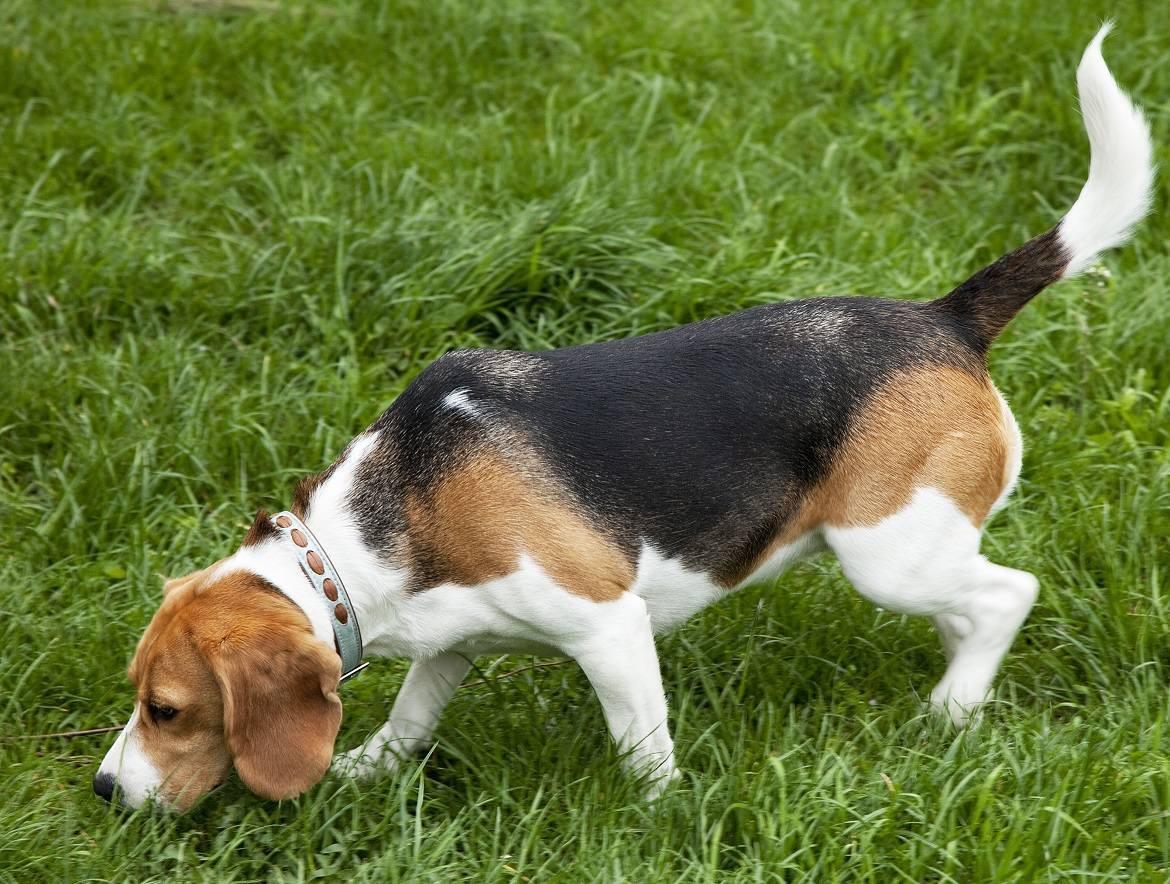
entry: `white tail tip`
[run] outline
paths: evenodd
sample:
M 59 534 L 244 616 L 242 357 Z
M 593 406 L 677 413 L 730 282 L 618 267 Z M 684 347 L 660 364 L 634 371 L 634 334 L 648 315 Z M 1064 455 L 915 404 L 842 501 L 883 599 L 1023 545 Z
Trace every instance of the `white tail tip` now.
M 1112 28 L 1112 22 L 1106 22 L 1085 50 L 1077 72 L 1078 89 L 1084 122 L 1090 143 L 1091 157 L 1088 179 L 1075 203 L 1060 223 L 1059 236 L 1071 259 L 1064 276 L 1072 275 L 1087 267 L 1101 252 L 1126 242 L 1135 226 L 1149 211 L 1155 171 L 1149 127 L 1142 113 L 1117 85 L 1102 56 L 1101 44 Z

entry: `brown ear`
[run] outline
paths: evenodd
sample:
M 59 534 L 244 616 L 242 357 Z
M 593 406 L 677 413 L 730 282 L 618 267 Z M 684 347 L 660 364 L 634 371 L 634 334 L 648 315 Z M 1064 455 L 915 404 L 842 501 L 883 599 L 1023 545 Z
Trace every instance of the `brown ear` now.
M 241 780 L 254 793 L 269 800 L 296 797 L 321 779 L 329 767 L 342 717 L 342 705 L 337 693 L 341 664 L 338 655 L 312 635 L 308 627 L 277 609 L 261 619 L 249 616 L 248 623 L 230 633 L 211 656 L 211 667 L 222 691 L 226 742 Z

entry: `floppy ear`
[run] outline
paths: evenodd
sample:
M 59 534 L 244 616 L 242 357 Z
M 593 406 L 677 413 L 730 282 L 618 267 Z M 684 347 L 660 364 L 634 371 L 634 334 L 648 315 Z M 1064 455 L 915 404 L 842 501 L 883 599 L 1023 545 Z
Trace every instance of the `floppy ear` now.
M 277 800 L 297 796 L 319 781 L 328 769 L 342 717 L 342 705 L 337 692 L 340 675 L 340 658 L 302 625 L 289 626 L 278 616 L 242 636 L 229 635 L 209 661 L 223 696 L 225 739 L 239 777 L 250 790 L 261 797 Z

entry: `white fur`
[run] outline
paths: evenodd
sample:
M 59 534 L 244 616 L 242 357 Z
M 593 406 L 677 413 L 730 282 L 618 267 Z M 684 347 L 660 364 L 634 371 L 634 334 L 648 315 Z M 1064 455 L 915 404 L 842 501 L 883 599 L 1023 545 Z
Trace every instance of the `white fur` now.
M 128 722 L 104 757 L 99 767 L 98 775 L 107 774 L 114 776 L 121 802 L 131 807 L 137 807 L 154 797 L 162 782 L 162 777 L 143 750 L 138 728 L 140 717 L 137 705 Z
M 414 662 L 400 688 L 387 722 L 364 742 L 354 749 L 338 755 L 333 764 L 334 772 L 363 779 L 394 770 L 402 759 L 415 753 L 429 745 L 443 710 L 472 665 L 472 657 L 461 653 L 445 652 L 432 657 Z
M 463 677 L 455 658 L 471 658 L 481 653 L 520 650 L 560 654 L 576 659 L 595 688 L 612 734 L 631 768 L 651 776 L 652 791 L 674 775 L 673 749 L 666 723 L 666 706 L 654 646 L 650 615 L 644 600 L 629 592 L 610 602 L 596 602 L 566 592 L 527 555 L 521 555 L 516 572 L 474 587 L 446 583 L 413 596 L 398 606 L 394 640 L 384 638 L 379 651 L 423 661 L 409 689 L 405 685 L 386 725 L 374 737 L 339 760 L 335 769 L 361 776 L 396 765 L 399 753 L 428 739 L 453 688 L 456 676 Z
M 612 735 L 632 769 L 650 776 L 650 794 L 657 794 L 676 773 L 662 687 L 653 638 L 728 593 L 706 574 L 690 570 L 644 545 L 632 590 L 613 602 L 595 602 L 569 593 L 524 554 L 513 573 L 474 587 L 446 584 L 409 597 L 400 595 L 393 622 L 380 625 L 380 639 L 366 651 L 416 659 L 386 724 L 360 746 L 340 756 L 334 769 L 363 778 L 396 767 L 402 755 L 428 744 L 444 707 L 475 655 L 519 650 L 567 655 L 578 661 L 597 693 Z M 933 616 L 951 661 L 946 673 L 932 694 L 932 702 L 959 723 L 976 712 L 987 696 L 994 673 L 1035 598 L 1037 584 L 1032 576 L 990 563 L 978 553 L 980 533 L 951 500 L 938 490 L 920 487 L 906 508 L 872 527 L 823 528 L 781 549 L 745 583 L 754 582 L 826 544 L 838 555 L 847 576 L 867 599 L 895 611 Z M 1019 466 L 1008 461 L 1007 474 L 1013 477 Z
M 661 634 L 684 622 L 697 612 L 725 594 L 727 590 L 721 587 L 705 573 L 688 569 L 676 560 L 663 558 L 651 545 L 643 545 L 638 561 L 635 580 L 630 591 L 644 600 L 648 610 L 654 635 Z
M 1008 404 L 998 389 L 993 388 L 1000 403 L 1001 419 L 1005 432 L 1007 446 L 1004 470 L 1005 480 L 1004 487 L 990 509 L 989 517 L 999 511 L 1004 506 L 1017 485 L 1022 467 L 1023 449 L 1023 438 L 1017 422 Z
M 446 407 L 461 411 L 470 416 L 479 416 L 480 412 L 470 398 L 470 391 L 464 387 L 451 392 L 444 397 L 443 402 Z
M 1092 263 L 1100 252 L 1124 243 L 1129 237 L 1133 228 L 1149 211 L 1155 170 L 1148 123 L 1116 83 L 1101 54 L 1101 44 L 1113 25 L 1107 23 L 1101 28 L 1085 50 L 1077 72 L 1077 81 L 1085 127 L 1090 141 L 1091 157 L 1088 178 L 1077 200 L 1060 223 L 1058 235 L 1072 257 L 1065 276 L 1076 274 Z
M 560 586 L 529 557 L 522 554 L 513 573 L 474 587 L 445 584 L 408 598 L 399 595 L 392 619 L 378 628 L 379 639 L 367 643 L 367 652 L 415 659 L 384 726 L 357 747 L 338 756 L 333 770 L 364 779 L 396 768 L 404 756 L 428 744 L 443 709 L 475 656 L 486 653 L 525 652 L 565 655 L 576 660 L 589 679 L 602 706 L 609 729 L 631 771 L 647 776 L 651 797 L 677 776 L 661 678 L 653 639 L 729 593 L 706 573 L 693 571 L 644 544 L 631 590 L 614 601 L 598 603 L 572 594 Z M 747 583 L 765 574 L 774 574 L 820 544 L 812 535 L 778 551 Z
M 265 579 L 293 601 L 305 614 L 310 622 L 315 636 L 330 647 L 334 648 L 334 638 L 327 609 L 301 570 L 296 558 L 288 553 L 287 541 L 282 538 L 270 538 L 257 545 L 245 546 L 219 564 L 208 578 L 216 579 L 234 571 L 242 570 L 256 574 Z
M 790 543 L 779 548 L 752 573 L 736 587 L 737 589 L 775 579 L 794 564 L 824 549 L 824 541 L 820 531 L 811 531 L 797 538 Z
M 587 635 L 565 648 L 581 667 L 598 697 L 611 735 L 624 757 L 627 768 L 648 778 L 650 783 L 648 798 L 656 797 L 678 774 L 674 765 L 673 744 L 667 719 L 667 708 L 649 613 L 643 599 L 628 592 L 615 601 L 606 603 L 604 619 Z
M 1032 575 L 991 563 L 978 552 L 980 533 L 950 499 L 934 488 L 919 488 L 905 508 L 872 527 L 825 528 L 825 538 L 856 590 L 876 604 L 899 613 L 929 615 L 934 619 L 950 661 L 946 673 L 931 695 L 932 703 L 963 724 L 987 698 L 996 670 L 1036 599 L 1038 583 Z
M 394 647 L 398 610 L 407 597 L 403 589 L 407 575 L 403 570 L 390 566 L 364 543 L 349 505 L 357 469 L 378 442 L 378 433 L 366 432 L 356 438 L 347 449 L 340 464 L 313 494 L 305 522 L 321 543 L 341 577 L 356 613 L 364 647 L 376 656 L 384 646 Z M 385 656 L 404 656 L 394 651 Z M 333 642 L 331 631 L 329 641 Z
M 635 580 L 629 591 L 645 600 L 655 636 L 660 635 L 678 626 L 712 603 L 726 596 L 730 591 L 706 573 L 689 569 L 677 560 L 664 558 L 652 545 L 644 544 L 640 552 Z M 776 551 L 754 572 L 739 584 L 736 589 L 775 578 L 794 563 L 824 547 L 818 532 L 810 532 Z
M 946 609 L 956 593 L 956 586 L 963 583 L 970 556 L 977 554 L 980 533 L 947 496 L 934 488 L 919 488 L 907 506 L 876 525 L 825 529 L 825 540 L 840 560 L 844 573 L 861 594 L 877 605 L 902 614 L 930 615 Z

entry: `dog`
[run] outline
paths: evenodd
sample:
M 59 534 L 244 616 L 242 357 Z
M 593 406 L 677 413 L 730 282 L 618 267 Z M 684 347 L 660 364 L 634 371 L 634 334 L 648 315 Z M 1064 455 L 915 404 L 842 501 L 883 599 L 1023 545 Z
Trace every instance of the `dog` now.
M 431 364 L 328 469 L 299 483 L 289 513 L 258 514 L 237 552 L 205 569 L 170 582 L 128 668 L 137 695 L 133 715 L 99 767 L 93 787 L 102 798 L 185 810 L 234 770 L 249 789 L 268 800 L 296 797 L 333 769 L 346 777 L 384 774 L 430 742 L 442 710 L 478 655 L 516 652 L 569 656 L 579 664 L 595 691 L 624 762 L 656 796 L 677 774 L 655 639 L 712 603 L 827 547 L 861 595 L 890 611 L 931 617 L 949 662 L 929 702 L 961 726 L 987 701 L 995 673 L 1038 595 L 1035 576 L 988 561 L 979 551 L 982 526 L 1014 490 L 1023 448 L 1015 419 L 987 373 L 988 348 L 1011 320 L 1040 290 L 1087 267 L 1101 251 L 1122 244 L 1149 209 L 1154 172 L 1148 125 L 1111 76 L 1100 51 L 1107 24 L 1087 47 L 1076 76 L 1092 156 L 1087 183 L 1062 221 L 932 302 L 827 297 L 773 304 L 640 337 L 534 353 L 481 350 L 450 352 Z M 354 750 L 332 758 L 343 711 L 338 684 L 366 656 L 413 660 L 385 725 Z

